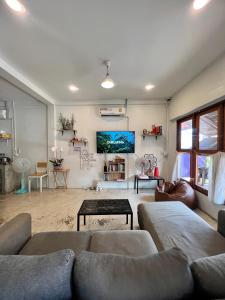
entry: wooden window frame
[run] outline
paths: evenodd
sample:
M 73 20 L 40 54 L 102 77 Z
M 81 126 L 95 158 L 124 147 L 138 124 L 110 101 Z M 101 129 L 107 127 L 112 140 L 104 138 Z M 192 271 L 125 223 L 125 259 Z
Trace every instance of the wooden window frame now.
M 225 100 L 217 104 L 210 106 L 195 113 L 187 116 L 177 121 L 177 152 L 184 153 L 190 153 L 190 177 L 191 179 L 189 183 L 191 184 L 193 188 L 202 193 L 208 196 L 208 191 L 202 187 L 196 184 L 197 174 L 197 155 L 210 155 L 218 152 L 219 151 L 225 151 L 225 123 L 224 119 L 225 113 Z M 218 123 L 217 134 L 218 138 L 217 143 L 217 149 L 213 150 L 203 150 L 199 149 L 199 131 L 200 117 L 213 111 L 218 111 Z M 192 136 L 192 149 L 181 149 L 181 124 L 187 120 L 192 120 L 193 135 Z
M 182 152 L 188 152 L 188 153 L 192 151 L 193 147 L 193 138 L 192 141 L 192 148 L 190 149 L 182 149 L 181 146 L 181 124 L 187 121 L 192 120 L 192 128 L 194 131 L 193 127 L 194 123 L 194 116 L 192 115 L 189 116 L 184 118 L 177 121 L 177 151 Z
M 221 127 L 222 123 L 221 116 L 222 116 L 221 105 L 217 105 L 215 108 L 215 106 L 211 108 L 207 109 L 204 110 L 196 114 L 196 151 L 203 154 L 213 154 L 221 150 L 222 146 L 221 141 L 222 143 L 221 134 Z M 200 124 L 200 120 L 201 116 L 208 114 L 215 111 L 219 112 L 218 113 L 218 119 L 217 138 L 217 148 L 212 150 L 208 150 L 200 149 L 199 146 L 199 140 Z

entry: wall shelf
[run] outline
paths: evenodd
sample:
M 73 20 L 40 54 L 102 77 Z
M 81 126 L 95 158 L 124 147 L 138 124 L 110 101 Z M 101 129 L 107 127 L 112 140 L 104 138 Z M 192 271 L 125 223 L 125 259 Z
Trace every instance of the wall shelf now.
M 56 131 L 61 132 L 61 133 L 63 137 L 64 132 L 73 132 L 74 136 L 75 134 L 76 136 L 77 130 L 71 129 L 60 129 Z
M 82 146 L 87 146 L 88 142 L 88 140 L 84 138 L 76 138 L 78 139 L 74 138 L 70 140 L 70 143 L 72 143 L 72 145 L 76 147 L 79 146 L 77 147 Z
M 146 137 L 155 137 L 156 141 L 159 136 L 162 136 L 162 134 L 142 134 L 142 138 L 144 141 Z
M 112 161 L 108 161 L 106 165 L 106 161 L 105 163 L 104 172 L 104 181 L 117 182 L 124 182 L 125 180 L 126 175 L 125 166 L 125 159 L 117 157 Z M 106 171 L 105 169 L 106 167 Z

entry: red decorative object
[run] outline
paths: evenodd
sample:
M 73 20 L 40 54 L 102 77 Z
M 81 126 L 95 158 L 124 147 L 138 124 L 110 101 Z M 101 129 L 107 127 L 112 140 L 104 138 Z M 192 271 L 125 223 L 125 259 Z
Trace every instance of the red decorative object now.
M 146 136 L 155 136 L 157 139 L 157 135 L 158 136 L 162 135 L 162 128 L 161 124 L 160 126 L 155 126 L 157 125 L 153 124 L 151 130 L 143 129 L 143 139 Z
M 159 177 L 159 168 L 156 166 L 154 170 L 154 175 L 155 177 Z

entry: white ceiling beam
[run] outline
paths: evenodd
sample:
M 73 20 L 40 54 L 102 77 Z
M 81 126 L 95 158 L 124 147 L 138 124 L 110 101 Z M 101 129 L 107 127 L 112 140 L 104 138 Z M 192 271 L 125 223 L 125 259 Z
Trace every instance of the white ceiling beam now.
M 5 61 L 4 60 L 0 58 L 0 76 L 16 86 L 33 97 L 42 102 L 48 105 L 49 104 L 55 104 L 56 100 L 54 99 L 42 90 L 32 82 L 26 77 Z

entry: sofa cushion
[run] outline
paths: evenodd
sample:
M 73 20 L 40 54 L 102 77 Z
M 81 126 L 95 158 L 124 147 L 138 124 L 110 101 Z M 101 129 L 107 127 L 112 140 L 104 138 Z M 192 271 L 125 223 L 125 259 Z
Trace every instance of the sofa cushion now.
M 133 230 L 134 231 L 119 230 L 114 231 L 101 231 L 94 233 L 91 240 L 90 251 L 98 253 L 105 253 L 118 254 L 130 256 L 141 256 L 153 254 L 157 253 L 158 251 L 150 235 L 147 231 Z
M 209 257 L 202 258 L 197 260 L 192 263 L 191 268 L 195 281 L 196 287 L 201 296 L 205 298 L 207 297 L 211 299 L 212 298 L 219 298 L 217 299 L 225 298 L 225 254 L 220 254 L 220 255 Z
M 24 256 L 20 255 L 0 256 L 0 300 L 16 300 L 14 299 L 33 300 L 67 300 L 72 299 L 71 277 L 74 260 L 74 253 L 70 250 L 64 250 L 52 254 L 40 256 Z
M 76 259 L 74 270 L 74 283 L 78 299 L 83 300 L 157 300 L 176 300 L 184 298 L 193 293 L 193 280 L 186 256 L 178 249 L 174 248 L 166 252 L 159 253 L 154 255 L 139 257 L 131 257 L 118 255 L 87 252 L 82 252 Z
M 87 232 L 45 232 L 39 233 L 34 235 L 20 252 L 20 254 L 25 255 L 39 255 L 46 254 L 60 250 L 65 249 L 70 249 L 74 251 L 76 255 L 80 253 L 80 251 L 85 250 L 89 250 L 90 241 L 91 237 L 91 234 Z
M 220 254 L 225 252 L 225 238 L 208 225 L 205 221 L 181 202 L 157 202 L 153 203 L 139 204 L 138 211 L 139 224 L 141 228 L 149 231 L 159 251 L 166 250 L 175 247 L 181 248 L 188 257 L 191 262 L 199 258 L 209 256 Z
M 31 237 L 31 215 L 27 213 L 23 213 L 18 215 L 14 218 L 4 224 L 0 226 L 0 255 L 4 255 L 17 254 L 20 250 Z

